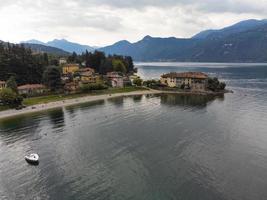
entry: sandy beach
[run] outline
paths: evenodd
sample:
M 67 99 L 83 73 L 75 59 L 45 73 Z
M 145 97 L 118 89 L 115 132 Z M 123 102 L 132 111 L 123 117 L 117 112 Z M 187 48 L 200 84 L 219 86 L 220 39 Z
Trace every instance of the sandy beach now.
M 62 107 L 64 107 L 74 105 L 101 100 L 106 100 L 111 98 L 127 96 L 141 95 L 152 94 L 157 94 L 162 93 L 162 91 L 152 90 L 145 90 L 141 91 L 136 91 L 132 92 L 120 93 L 109 95 L 110 94 L 101 95 L 89 96 L 71 99 L 59 101 L 52 102 L 44 104 L 39 104 L 31 106 L 29 106 L 21 110 L 9 109 L 11 110 L 1 111 L 0 114 L 0 119 L 26 114 L 31 113 L 45 111 L 51 109 Z

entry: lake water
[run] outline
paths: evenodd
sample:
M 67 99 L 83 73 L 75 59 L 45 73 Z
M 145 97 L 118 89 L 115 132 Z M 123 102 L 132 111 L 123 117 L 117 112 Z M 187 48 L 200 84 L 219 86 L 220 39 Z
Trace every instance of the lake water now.
M 21 199 L 25 200 L 36 199 L 45 199 L 84 200 L 91 199 L 102 200 L 106 199 L 123 200 L 167 200 L 171 199 L 192 200 L 200 199 L 207 200 L 267 200 L 267 65 L 255 64 L 203 64 L 181 63 L 138 63 L 139 73 L 143 78 L 158 78 L 160 74 L 172 71 L 202 71 L 212 76 L 217 76 L 226 82 L 228 86 L 234 93 L 215 98 L 200 96 L 148 95 L 114 99 L 54 110 L 42 113 L 28 115 L 0 121 L 0 199 Z M 36 166 L 30 166 L 24 161 L 24 156 L 31 152 L 37 152 L 40 156 L 40 164 Z

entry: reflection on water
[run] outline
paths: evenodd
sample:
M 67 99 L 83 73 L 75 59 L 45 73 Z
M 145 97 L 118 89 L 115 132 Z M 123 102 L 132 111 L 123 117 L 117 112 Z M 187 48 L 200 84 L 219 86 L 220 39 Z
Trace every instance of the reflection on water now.
M 63 108 L 60 108 L 55 110 L 49 111 L 48 111 L 47 115 L 49 118 L 51 122 L 51 125 L 52 123 L 54 128 L 56 128 L 54 129 L 59 128 L 64 126 L 64 113 Z
M 188 107 L 186 106 L 194 107 L 203 108 L 201 107 L 206 107 L 208 103 L 214 101 L 212 100 L 218 99 L 222 100 L 224 99 L 224 95 L 216 96 L 217 97 L 210 95 L 182 95 L 168 94 L 164 94 L 166 95 L 161 95 L 161 104 L 165 104 L 171 106 L 177 106 Z
M 210 66 L 208 72 L 212 74 L 219 73 L 221 77 L 229 82 L 228 86 L 234 89 L 235 94 L 226 94 L 222 97 L 200 96 L 183 96 L 171 94 L 161 95 L 148 95 L 118 98 L 64 108 L 37 114 L 33 114 L 6 120 L 0 120 L 0 199 L 60 199 L 69 200 L 76 199 L 80 200 L 89 199 L 132 199 L 140 200 L 171 199 L 192 200 L 199 199 L 212 200 L 216 199 L 237 200 L 266 199 L 267 171 L 267 119 L 266 115 L 267 111 L 267 76 L 262 69 L 258 70 L 258 77 L 246 66 L 247 76 L 240 72 L 242 78 L 238 78 L 238 70 L 218 68 L 214 68 Z M 36 151 L 40 156 L 40 166 L 29 166 L 24 159 L 24 155 Z M 248 83 L 255 84 L 251 89 Z

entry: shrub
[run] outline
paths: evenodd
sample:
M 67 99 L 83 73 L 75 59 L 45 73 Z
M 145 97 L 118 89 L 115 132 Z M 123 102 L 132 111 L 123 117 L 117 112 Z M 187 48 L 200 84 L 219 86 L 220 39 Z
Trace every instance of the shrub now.
M 11 89 L 9 88 L 5 88 L 0 91 L 0 100 L 3 105 L 16 106 L 21 105 L 22 101 L 23 101 L 23 97 L 20 95 L 19 95 Z
M 94 90 L 101 90 L 109 88 L 105 85 L 101 83 L 94 83 L 92 84 L 82 84 L 80 88 L 82 92 L 88 92 Z
M 219 82 L 218 78 L 214 77 L 216 78 L 210 78 L 208 79 L 208 83 L 207 88 L 212 91 L 216 92 L 217 91 L 221 91 L 225 89 L 226 85 L 224 82 Z
M 143 80 L 139 78 L 137 78 L 133 80 L 133 84 L 137 86 L 142 86 Z

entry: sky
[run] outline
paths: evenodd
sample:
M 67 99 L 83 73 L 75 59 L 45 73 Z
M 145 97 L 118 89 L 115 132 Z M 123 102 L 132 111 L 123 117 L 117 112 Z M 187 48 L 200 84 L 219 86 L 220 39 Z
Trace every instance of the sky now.
M 56 38 L 61 39 L 63 38 L 71 41 L 94 46 L 104 46 L 115 43 L 120 40 L 128 40 L 132 42 L 138 41 L 148 34 L 155 37 L 170 37 L 187 38 L 205 29 L 218 29 L 246 19 L 263 19 L 267 18 L 267 0 L 166 0 L 0 0 L 0 40 L 18 43 L 18 42 L 32 39 L 36 39 L 47 42 Z

